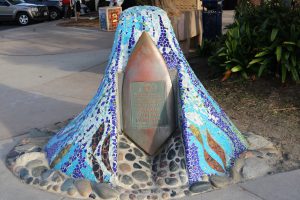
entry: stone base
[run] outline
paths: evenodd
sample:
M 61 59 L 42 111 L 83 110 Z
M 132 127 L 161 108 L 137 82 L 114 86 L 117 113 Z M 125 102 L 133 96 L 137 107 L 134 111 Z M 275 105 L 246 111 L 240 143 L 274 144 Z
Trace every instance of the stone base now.
M 275 148 L 272 143 L 260 136 L 250 133 L 245 134 L 250 145 L 249 150 L 243 153 L 235 162 L 228 175 L 223 177 L 218 176 L 202 177 L 203 181 L 194 184 L 189 187 L 185 167 L 185 161 L 182 142 L 179 134 L 174 134 L 159 152 L 156 156 L 152 157 L 147 155 L 139 149 L 129 140 L 124 135 L 120 135 L 119 140 L 119 157 L 118 176 L 115 184 L 118 187 L 113 187 L 109 184 L 91 182 L 87 180 L 76 180 L 50 168 L 47 161 L 43 147 L 53 135 L 55 132 L 35 129 L 29 133 L 29 137 L 22 140 L 18 145 L 13 148 L 7 156 L 6 164 L 13 174 L 19 178 L 22 182 L 47 191 L 57 193 L 74 198 L 111 199 L 172 199 L 196 194 L 227 186 L 227 185 L 255 178 L 276 172 L 276 166 L 282 158 L 280 153 Z M 55 131 L 61 127 L 64 123 L 60 123 L 53 129 Z

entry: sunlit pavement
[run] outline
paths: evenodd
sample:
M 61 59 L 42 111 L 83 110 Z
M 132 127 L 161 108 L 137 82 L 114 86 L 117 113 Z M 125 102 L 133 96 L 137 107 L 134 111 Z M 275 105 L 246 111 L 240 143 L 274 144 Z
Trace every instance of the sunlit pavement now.
M 41 128 L 59 121 L 65 120 L 79 113 L 89 101 L 96 91 L 105 68 L 112 44 L 113 38 L 113 33 L 61 27 L 55 25 L 58 22 L 47 22 L 24 27 L 0 31 L 0 107 L 0 139 L 9 138 L 20 135 L 34 127 Z

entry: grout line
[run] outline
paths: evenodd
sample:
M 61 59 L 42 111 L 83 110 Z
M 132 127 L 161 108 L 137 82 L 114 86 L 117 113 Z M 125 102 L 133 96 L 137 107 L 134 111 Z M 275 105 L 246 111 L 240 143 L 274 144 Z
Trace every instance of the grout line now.
M 100 28 L 90 29 L 86 28 L 88 29 L 83 28 L 73 27 L 65 27 L 67 28 L 81 31 L 90 32 L 100 32 Z
M 239 187 L 244 191 L 247 193 L 251 194 L 252 195 L 253 195 L 260 200 L 267 200 L 265 199 L 264 198 L 249 190 L 248 190 L 244 187 L 238 184 L 238 188 Z
M 93 68 L 96 67 L 100 66 L 107 65 L 107 64 L 109 61 L 109 59 L 108 59 L 104 61 L 99 64 L 98 64 L 91 66 L 88 67 L 79 71 L 79 72 L 83 72 Z

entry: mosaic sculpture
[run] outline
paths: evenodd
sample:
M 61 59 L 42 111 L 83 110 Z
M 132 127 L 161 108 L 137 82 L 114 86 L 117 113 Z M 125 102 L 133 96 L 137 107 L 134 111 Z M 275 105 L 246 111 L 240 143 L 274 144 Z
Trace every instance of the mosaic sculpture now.
M 118 159 L 119 141 L 126 133 L 122 134 L 118 120 L 119 112 L 117 105 L 119 93 L 118 80 L 118 74 L 125 72 L 128 61 L 143 32 L 148 34 L 161 54 L 169 70 L 175 70 L 177 74 L 177 79 L 176 85 L 178 96 L 176 117 L 178 121 L 179 130 L 177 138 L 183 142 L 185 162 L 183 162 L 188 176 L 188 185 L 201 181 L 204 175 L 225 175 L 237 157 L 247 149 L 247 142 L 219 106 L 208 93 L 194 73 L 185 58 L 180 48 L 167 15 L 162 9 L 146 6 L 131 8 L 122 13 L 118 27 L 116 31 L 114 43 L 104 77 L 95 96 L 81 113 L 64 128 L 57 133 L 48 143 L 45 148 L 50 166 L 74 178 L 115 184 L 119 173 L 118 168 L 120 164 Z M 155 164 L 155 158 L 148 163 Z

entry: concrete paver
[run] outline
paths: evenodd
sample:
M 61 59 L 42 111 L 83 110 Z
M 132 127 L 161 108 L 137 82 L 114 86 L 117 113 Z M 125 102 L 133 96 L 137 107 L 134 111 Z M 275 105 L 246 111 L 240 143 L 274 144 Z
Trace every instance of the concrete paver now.
M 101 64 L 107 60 L 111 49 L 99 49 L 92 51 L 71 53 L 62 55 L 61 54 L 53 55 L 29 56 L 5 56 L 0 54 L 0 67 L 1 71 L 0 76 L 1 83 L 15 88 L 20 88 L 24 89 L 48 82 L 71 74 L 75 72 L 79 72 L 94 66 Z M 5 47 L 0 46 L 0 50 Z
M 59 121 L 63 121 L 76 115 L 82 110 L 96 92 L 106 66 L 106 62 L 110 54 L 114 33 L 62 27 L 56 25 L 57 22 L 49 22 L 16 29 L 5 30 L 0 32 L 0 103 L 0 139 L 13 137 L 22 134 L 32 128 L 41 128 L 52 124 Z
M 259 178 L 257 179 L 234 185 L 218 190 L 194 196 L 180 199 L 181 200 L 295 200 L 300 199 L 300 170 L 296 170 L 292 171 Z
M 67 76 L 61 77 L 37 86 L 30 88 L 30 91 L 35 93 L 42 94 L 47 94 L 48 97 L 57 97 L 58 100 L 60 96 L 61 97 L 67 97 L 76 98 L 80 100 L 83 100 L 83 104 L 89 102 L 92 97 L 94 92 L 97 90 L 100 83 L 103 77 L 103 73 L 102 75 L 99 68 L 103 68 L 106 66 L 106 62 L 101 65 L 96 66 L 99 72 L 91 72 L 85 70 L 79 73 L 73 73 Z
M 49 22 L 23 27 L 22 28 L 5 30 L 0 32 L 1 46 L 0 51 L 0 55 L 19 55 L 27 56 L 31 55 L 35 56 L 40 55 L 45 55 L 64 54 L 87 51 L 98 50 L 100 46 L 102 50 L 103 49 L 110 49 L 112 42 L 114 33 L 110 32 L 102 32 L 91 30 L 72 28 L 57 26 L 57 21 Z
M 201 200 L 210 200 L 214 199 L 221 200 L 262 200 L 255 195 L 247 192 L 242 189 L 236 185 L 235 185 L 230 186 L 230 187 L 212 192 L 201 195 Z M 193 198 L 189 199 L 192 200 L 192 199 Z
M 242 188 L 260 197 L 264 200 L 295 200 L 300 199 L 300 170 L 294 170 L 296 171 L 287 172 L 261 178 L 258 179 L 253 181 L 249 181 L 241 184 L 239 184 Z
M 0 103 L 1 101 L 0 110 L 0 131 L 1 129 L 0 139 L 9 138 L 14 136 L 23 134 L 30 129 L 35 127 L 40 128 L 45 127 L 59 121 L 63 121 L 75 115 L 81 111 L 84 107 L 83 102 L 73 98 L 65 98 L 61 97 L 57 98 L 53 97 L 48 97 L 45 95 L 36 94 L 2 85 L 0 83 Z
M 226 188 L 202 194 L 189 197 L 187 197 L 179 199 L 177 200 L 263 200 L 254 194 L 252 194 L 244 190 L 237 185 L 233 185 Z

